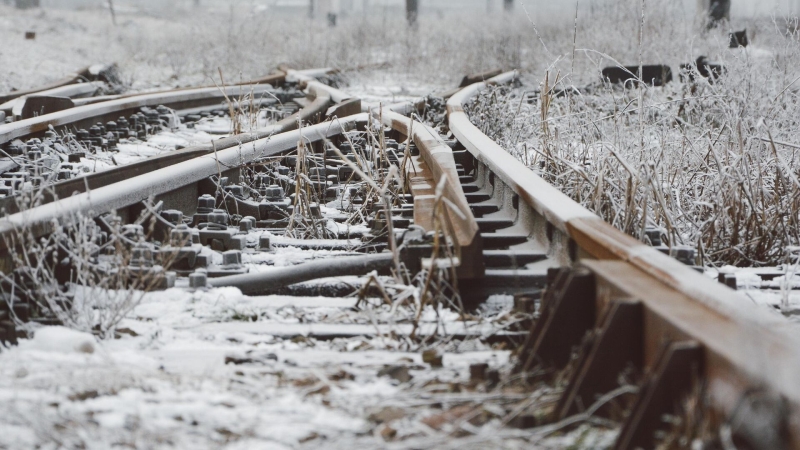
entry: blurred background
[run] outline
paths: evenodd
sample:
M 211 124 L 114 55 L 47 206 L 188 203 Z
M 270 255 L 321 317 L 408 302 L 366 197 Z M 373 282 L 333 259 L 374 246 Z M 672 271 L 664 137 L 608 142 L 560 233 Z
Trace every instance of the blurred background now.
M 128 10 L 145 11 L 155 14 L 169 12 L 198 6 L 207 11 L 224 10 L 232 5 L 276 13 L 307 15 L 312 1 L 316 3 L 316 11 L 320 16 L 332 11 L 343 18 L 355 14 L 379 14 L 404 11 L 406 0 L 168 0 L 113 0 L 114 5 L 122 11 Z M 420 14 L 445 14 L 453 12 L 469 12 L 477 14 L 492 13 L 502 11 L 504 0 L 419 0 Z M 532 17 L 542 18 L 558 14 L 574 14 L 576 2 L 581 9 L 587 10 L 618 1 L 616 0 L 514 0 L 521 10 L 523 6 Z M 800 11 L 800 0 L 732 0 L 731 5 L 731 16 L 751 16 L 755 14 L 774 14 L 778 15 L 793 14 Z M 49 8 L 92 8 L 103 7 L 107 4 L 107 0 L 40 0 L 41 6 Z M 710 0 L 667 0 L 662 3 L 680 4 L 689 13 L 694 13 Z M 2 0 L 9 4 L 13 4 L 15 0 Z
M 728 32 L 745 29 L 751 41 L 747 56 L 754 62 L 787 57 L 774 52 L 795 51 L 785 45 L 787 36 L 796 41 L 800 0 L 731 0 L 729 14 L 714 27 L 708 28 L 709 2 L 722 0 L 194 0 L 0 0 L 0 31 L 6 45 L 0 47 L 0 91 L 31 88 L 92 63 L 117 63 L 130 90 L 208 84 L 223 77 L 248 79 L 265 75 L 284 62 L 296 68 L 333 67 L 344 72 L 351 85 L 396 85 L 407 92 L 424 93 L 458 82 L 462 75 L 496 68 L 519 69 L 523 76 L 542 80 L 547 72 L 569 76 L 572 83 L 583 84 L 598 80 L 603 65 L 644 63 L 678 65 L 706 56 L 717 59 L 735 56 L 728 48 Z M 411 25 L 406 16 L 407 1 L 418 5 L 417 19 Z M 32 8 L 18 8 L 28 2 Z

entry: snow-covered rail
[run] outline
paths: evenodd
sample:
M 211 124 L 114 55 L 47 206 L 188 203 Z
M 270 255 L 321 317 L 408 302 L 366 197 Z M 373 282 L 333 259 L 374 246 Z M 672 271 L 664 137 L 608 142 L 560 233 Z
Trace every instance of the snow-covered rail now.
M 0 94 L 0 104 L 2 104 L 24 96 L 37 94 L 41 92 L 89 81 L 97 80 L 102 77 L 112 67 L 98 64 L 81 69 L 74 73 L 66 75 L 63 77 L 46 85 L 37 88 L 26 90 L 19 90 L 4 94 Z
M 745 442 L 752 448 L 797 448 L 800 444 L 800 351 L 800 333 L 781 317 L 767 312 L 742 296 L 652 248 L 620 232 L 545 182 L 474 126 L 464 111 L 464 105 L 489 86 L 511 82 L 517 75 L 512 72 L 469 86 L 452 96 L 447 103 L 449 128 L 466 151 L 461 164 L 472 169 L 477 190 L 486 194 L 486 202 L 474 204 L 490 211 L 483 220 L 506 221 L 491 234 L 514 233 L 523 237 L 511 250 L 540 252 L 539 268 L 542 286 L 547 281 L 540 314 L 521 353 L 520 371 L 541 367 L 562 370 L 570 365 L 572 375 L 552 419 L 557 421 L 583 411 L 600 396 L 619 388 L 619 376 L 634 367 L 640 387 L 627 412 L 615 449 L 652 448 L 657 430 L 669 428 L 662 418 L 664 414 L 686 418 L 685 401 L 693 396 L 707 400 L 715 414 L 705 413 L 708 420 L 728 427 L 737 442 Z M 768 418 L 759 417 L 757 404 L 772 411 Z M 611 412 L 600 410 L 602 416 Z
M 4 159 L 14 168 L 2 170 L 13 172 L 30 159 L 19 138 L 32 142 L 30 150 L 35 150 L 43 142 L 30 139 L 41 134 L 42 130 L 48 130 L 44 139 L 56 138 L 72 151 L 84 150 L 74 155 L 79 159 L 85 155 L 85 148 L 93 148 L 97 143 L 94 139 L 112 144 L 100 133 L 76 137 L 67 132 L 64 138 L 54 131 L 62 127 L 73 130 L 81 126 L 94 130 L 107 119 L 122 117 L 119 124 L 111 121 L 107 133 L 114 134 L 116 139 L 135 132 L 137 124 L 123 125 L 121 121 L 129 114 L 138 112 L 144 108 L 153 113 L 157 132 L 159 120 L 165 117 L 162 112 L 175 113 L 185 118 L 200 117 L 198 113 L 222 109 L 258 107 L 259 102 L 277 102 L 276 94 L 281 95 L 272 85 L 285 81 L 285 73 L 280 73 L 226 87 L 183 89 L 137 95 L 115 96 L 110 99 L 10 123 L 0 126 L 0 141 L 7 144 L 16 139 L 18 156 Z M 53 183 L 41 195 L 41 202 L 48 202 L 131 178 L 217 151 L 248 143 L 297 128 L 299 123 L 316 123 L 324 116 L 327 109 L 334 103 L 327 93 L 311 89 L 306 93 L 309 98 L 302 108 L 270 125 L 255 130 L 216 140 L 212 143 L 196 145 L 157 155 L 147 159 L 76 177 L 70 176 Z M 0 207 L 8 213 L 18 212 L 17 200 L 11 196 L 0 199 Z M 142 118 L 139 128 L 140 138 L 144 126 L 149 130 L 153 123 Z M 74 146 L 77 141 L 83 145 Z M 41 155 L 41 151 L 31 153 Z

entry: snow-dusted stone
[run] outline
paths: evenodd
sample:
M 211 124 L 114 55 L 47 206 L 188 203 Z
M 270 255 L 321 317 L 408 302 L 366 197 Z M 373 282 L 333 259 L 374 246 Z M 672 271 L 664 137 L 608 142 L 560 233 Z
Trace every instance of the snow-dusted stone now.
M 50 351 L 64 353 L 69 353 L 73 352 L 90 354 L 95 352 L 96 340 L 91 334 L 74 330 L 61 326 L 48 326 L 40 328 L 35 331 L 33 339 L 29 342 L 29 348 L 44 351 Z

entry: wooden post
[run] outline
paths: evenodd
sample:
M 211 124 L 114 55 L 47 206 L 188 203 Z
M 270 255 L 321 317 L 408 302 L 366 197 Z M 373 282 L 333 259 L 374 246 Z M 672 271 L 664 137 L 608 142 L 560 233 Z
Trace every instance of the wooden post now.
M 706 13 L 708 20 L 708 26 L 712 27 L 724 20 L 730 20 L 730 12 L 731 4 L 730 0 L 705 0 L 707 7 Z
M 514 0 L 504 0 L 504 10 L 507 12 L 513 12 L 514 8 Z
M 410 27 L 416 27 L 417 23 L 419 3 L 419 0 L 406 0 L 406 6 L 407 20 Z
M 308 14 L 309 18 L 313 19 L 315 16 L 315 14 L 316 0 L 309 0 L 309 10 Z

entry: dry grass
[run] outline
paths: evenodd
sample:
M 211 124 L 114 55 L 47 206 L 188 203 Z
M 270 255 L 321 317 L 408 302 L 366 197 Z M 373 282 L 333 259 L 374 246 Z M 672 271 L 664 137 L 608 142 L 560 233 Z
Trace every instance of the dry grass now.
M 163 285 L 167 270 L 176 255 L 157 256 L 158 244 L 148 244 L 155 227 L 156 218 L 152 211 L 161 207 L 150 205 L 142 216 L 131 225 L 125 225 L 113 214 L 95 218 L 79 214 L 65 217 L 52 224 L 53 232 L 39 238 L 33 226 L 20 227 L 3 242 L 8 250 L 12 270 L 0 274 L 0 294 L 6 303 L 13 319 L 19 327 L 27 330 L 29 318 L 49 323 L 56 322 L 75 329 L 92 333 L 104 338 L 114 337 L 117 324 L 140 303 L 145 293 L 158 289 Z M 37 190 L 18 197 L 17 202 L 22 214 L 39 202 L 45 190 Z M 27 318 L 17 314 L 25 309 Z
M 750 31 L 755 43 L 748 49 L 727 49 L 727 35 L 720 29 L 705 34 L 689 26 L 682 34 L 672 26 L 681 16 L 667 7 L 656 6 L 637 21 L 647 38 L 639 44 L 617 35 L 614 57 L 601 51 L 607 44 L 601 39 L 596 50 L 576 50 L 574 60 L 555 58 L 549 72 L 536 74 L 543 81 L 538 92 L 496 90 L 485 92 L 470 108 L 472 120 L 485 132 L 546 179 L 616 227 L 645 241 L 645 228 L 661 228 L 667 245 L 689 245 L 697 247 L 699 262 L 716 265 L 769 265 L 784 262 L 785 249 L 800 242 L 800 184 L 796 175 L 800 162 L 800 136 L 797 132 L 800 45 L 793 21 L 756 21 Z M 727 73 L 713 84 L 704 79 L 694 84 L 675 81 L 660 89 L 633 82 L 621 87 L 601 83 L 599 73 L 604 65 L 670 62 L 675 72 L 679 62 L 690 62 L 703 53 L 714 56 L 727 67 Z M 619 17 L 620 27 L 607 32 L 612 36 L 635 23 L 642 11 L 617 5 L 598 12 L 607 20 L 577 26 L 577 36 L 602 36 L 601 25 Z M 561 92 L 573 85 L 590 87 L 580 92 Z
M 525 42 L 531 29 L 523 18 L 515 17 L 511 26 L 498 14 L 488 21 L 483 16 L 456 14 L 440 20 L 436 15 L 422 16 L 418 31 L 407 29 L 403 18 L 388 14 L 342 18 L 336 28 L 329 28 L 323 20 L 313 21 L 302 15 L 292 16 L 254 10 L 252 2 L 232 1 L 230 9 L 208 2 L 210 10 L 190 8 L 162 8 L 152 15 L 127 13 L 123 7 L 126 3 L 116 2 L 118 26 L 112 24 L 105 9 L 74 11 L 45 9 L 44 13 L 22 12 L 7 8 L 9 14 L 20 15 L 15 20 L 49 30 L 41 33 L 40 41 L 25 43 L 32 48 L 26 53 L 7 57 L 23 59 L 32 53 L 47 55 L 47 67 L 27 70 L 24 66 L 5 80 L 0 80 L 0 91 L 33 87 L 44 83 L 43 74 L 54 79 L 84 63 L 117 62 L 122 70 L 122 78 L 136 89 L 168 85 L 209 85 L 219 77 L 218 69 L 222 67 L 225 81 L 232 82 L 262 77 L 283 62 L 295 68 L 336 67 L 352 75 L 362 76 L 387 77 L 390 85 L 407 81 L 452 87 L 466 73 L 500 67 L 518 67 L 523 65 L 521 50 L 533 42 Z M 52 52 L 50 47 L 63 49 L 58 53 Z

